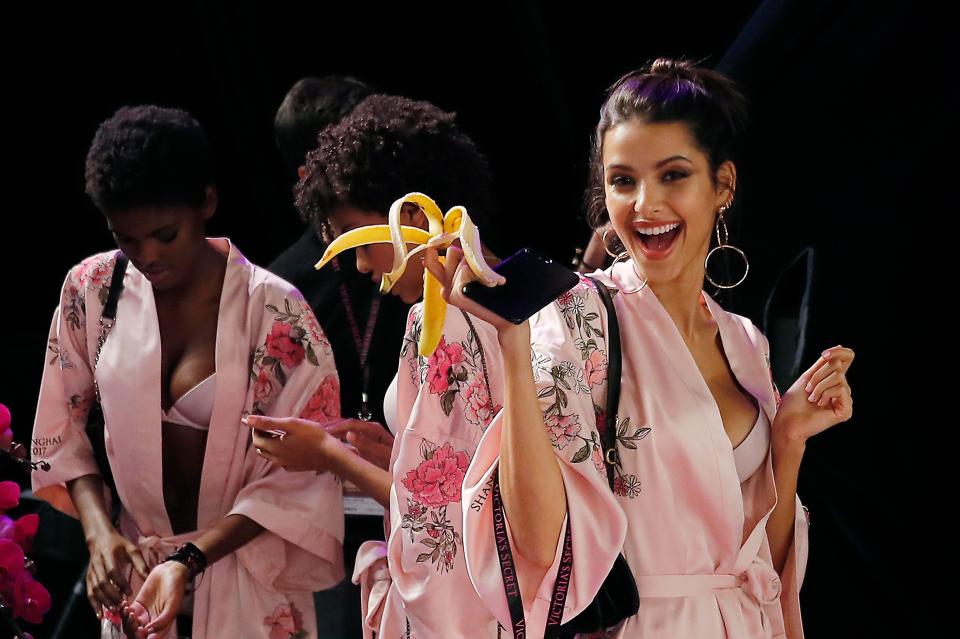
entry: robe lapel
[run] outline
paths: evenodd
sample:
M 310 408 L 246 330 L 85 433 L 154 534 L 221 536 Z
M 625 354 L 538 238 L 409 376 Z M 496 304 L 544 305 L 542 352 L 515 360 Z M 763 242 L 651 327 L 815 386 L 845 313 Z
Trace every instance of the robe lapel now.
M 708 295 L 704 293 L 705 300 L 720 329 L 725 351 L 730 365 L 743 388 L 757 399 L 760 406 L 772 426 L 776 413 L 776 403 L 765 354 L 764 338 L 752 324 L 724 310 Z M 734 574 L 739 574 L 751 564 L 758 553 L 764 537 L 766 523 L 777 501 L 776 492 L 773 476 L 771 455 L 769 451 L 759 471 L 741 486 L 744 517 L 743 542 L 734 567 Z
M 240 421 L 247 402 L 250 368 L 251 333 L 259 331 L 260 327 L 250 326 L 250 278 L 252 267 L 242 254 L 224 238 L 208 240 L 223 252 L 229 251 L 218 315 L 218 325 L 215 351 L 216 371 L 215 396 L 202 472 L 198 508 L 198 527 L 202 529 L 215 523 L 229 512 L 242 481 L 245 452 L 250 438 L 249 431 Z
M 161 396 L 161 342 L 152 285 L 131 263 L 124 278 L 124 289 L 119 299 L 115 324 L 103 347 L 97 373 L 103 402 L 111 467 L 119 487 L 121 502 L 137 505 L 130 509 L 140 530 L 147 534 L 172 535 L 163 499 L 162 473 Z

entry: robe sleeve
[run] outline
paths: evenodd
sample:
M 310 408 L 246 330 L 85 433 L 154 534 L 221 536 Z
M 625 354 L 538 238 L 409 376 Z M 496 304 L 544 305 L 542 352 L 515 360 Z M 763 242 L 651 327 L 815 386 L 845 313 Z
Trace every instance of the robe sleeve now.
M 75 517 L 76 513 L 66 489 L 66 482 L 87 475 L 100 475 L 90 442 L 85 431 L 88 415 L 95 399 L 92 363 L 95 357 L 102 297 L 106 296 L 114 264 L 113 254 L 107 253 L 91 257 L 70 270 L 64 282 L 59 304 L 54 313 L 49 333 L 41 385 L 32 438 L 32 454 L 35 460 L 44 460 L 50 463 L 49 472 L 37 471 L 32 474 L 32 487 L 34 494 Z M 88 327 L 87 315 L 94 319 L 93 326 Z
M 592 601 L 621 550 L 626 533 L 627 521 L 608 485 L 597 424 L 598 416 L 605 408 L 607 352 L 606 337 L 606 311 L 591 282 L 585 280 L 531 319 L 531 358 L 545 426 L 560 464 L 567 500 L 567 517 L 571 530 L 573 565 L 567 598 L 562 617 L 564 622 L 574 617 Z M 510 620 L 493 532 L 491 487 L 493 473 L 499 461 L 502 413 L 495 419 L 484 434 L 464 481 L 464 500 L 471 505 L 464 510 L 465 557 L 475 589 L 499 622 L 509 629 Z M 545 626 L 563 543 L 562 531 L 553 563 L 538 588 L 533 601 L 524 601 L 526 621 L 532 637 L 538 635 Z M 525 570 L 511 535 L 511 547 L 520 572 Z M 530 477 L 530 490 L 536 490 L 536 478 Z
M 314 591 L 329 588 L 340 582 L 344 575 L 342 548 L 344 525 L 341 484 L 332 473 L 288 472 L 257 455 L 252 443 L 247 446 L 244 461 L 244 485 L 235 499 L 230 514 L 244 515 L 265 528 L 263 533 L 237 551 L 239 562 L 264 585 L 278 591 Z M 251 370 L 252 412 L 277 417 L 292 416 L 323 423 L 340 417 L 339 383 L 330 346 L 309 306 L 294 288 L 267 287 L 266 299 L 258 305 L 265 311 L 258 331 L 259 345 L 254 351 Z
M 468 636 L 490 622 L 490 613 L 477 600 L 463 561 L 463 511 L 467 506 L 462 491 L 463 479 L 480 437 L 502 406 L 502 377 L 495 329 L 477 318 L 470 318 L 474 331 L 460 309 L 448 307 L 441 339 L 433 354 L 424 358 L 418 355 L 417 345 L 422 323 L 422 304 L 411 309 L 402 350 L 397 382 L 397 436 L 392 467 L 391 513 L 388 552 L 393 587 L 402 601 L 404 613 L 417 622 L 414 627 L 443 628 L 447 636 Z M 484 360 L 490 385 L 484 374 Z

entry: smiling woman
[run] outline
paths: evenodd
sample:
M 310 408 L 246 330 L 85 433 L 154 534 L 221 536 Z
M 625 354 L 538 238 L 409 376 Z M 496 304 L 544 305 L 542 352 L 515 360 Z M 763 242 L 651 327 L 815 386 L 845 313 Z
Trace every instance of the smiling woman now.
M 339 486 L 330 475 L 286 473 L 258 457 L 240 420 L 247 414 L 339 417 L 338 383 L 330 348 L 308 305 L 292 286 L 248 262 L 228 240 L 206 238 L 203 228 L 218 208 L 211 149 L 198 123 L 184 111 L 143 106 L 122 108 L 98 128 L 86 161 L 86 191 L 103 215 L 130 267 L 113 251 L 92 256 L 69 271 L 50 332 L 49 350 L 56 354 L 45 368 L 33 437 L 52 442 L 46 452 L 53 470 L 33 477 L 35 494 L 75 509 L 83 525 L 91 557 L 86 579 L 88 599 L 103 621 L 103 636 L 113 636 L 111 621 L 124 620 L 129 633 L 201 637 L 246 636 L 254 626 L 267 635 L 279 616 L 296 620 L 296 630 L 314 634 L 315 619 L 311 592 L 332 586 L 342 578 L 342 503 Z M 104 444 L 120 502 L 119 520 L 111 519 L 100 473 L 84 428 L 93 403 L 99 402 L 104 416 Z M 117 269 L 120 286 L 115 323 L 108 333 L 99 322 Z M 205 569 L 212 574 L 197 583 L 194 578 Z
M 733 639 L 803 638 L 799 598 L 807 557 L 807 521 L 795 490 L 806 439 L 851 417 L 853 403 L 845 376 L 853 351 L 839 346 L 827 349 L 781 398 L 771 380 L 768 341 L 749 319 L 724 311 L 703 288 L 711 236 L 719 231 L 737 185 L 733 143 L 743 123 L 743 99 L 729 78 L 683 61 L 660 59 L 616 82 L 603 105 L 595 139 L 588 204 L 594 226 L 609 224 L 622 244 L 617 264 L 598 272 L 520 326 L 480 310 L 459 292 L 475 276 L 461 265 L 444 284 L 451 303 L 477 315 L 496 330 L 505 381 L 504 408 L 486 429 L 463 481 L 463 498 L 479 505 L 464 512 L 464 554 L 474 586 L 494 615 L 517 636 L 551 632 L 595 606 L 594 598 L 622 603 L 623 612 L 606 637 L 729 637 Z M 638 587 L 639 613 L 606 585 L 622 554 Z M 616 441 L 608 448 L 602 432 Z

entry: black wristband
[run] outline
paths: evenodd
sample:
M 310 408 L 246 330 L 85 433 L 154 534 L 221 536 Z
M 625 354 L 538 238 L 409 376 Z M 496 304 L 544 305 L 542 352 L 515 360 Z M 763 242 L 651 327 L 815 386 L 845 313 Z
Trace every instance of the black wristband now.
M 180 563 L 187 567 L 191 582 L 198 575 L 204 572 L 207 566 L 207 559 L 204 553 L 193 543 L 187 542 L 176 548 L 176 550 L 165 558 L 163 562 L 172 561 Z

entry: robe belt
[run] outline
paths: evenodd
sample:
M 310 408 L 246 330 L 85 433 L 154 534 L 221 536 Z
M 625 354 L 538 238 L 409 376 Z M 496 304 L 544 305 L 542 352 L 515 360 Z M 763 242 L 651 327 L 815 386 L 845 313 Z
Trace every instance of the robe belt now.
M 770 604 L 776 602 L 781 594 L 781 582 L 779 576 L 767 562 L 756 558 L 747 569 L 738 575 L 726 574 L 666 575 L 635 576 L 640 598 L 686 597 L 711 594 L 716 591 L 740 588 L 752 596 L 760 604 Z

